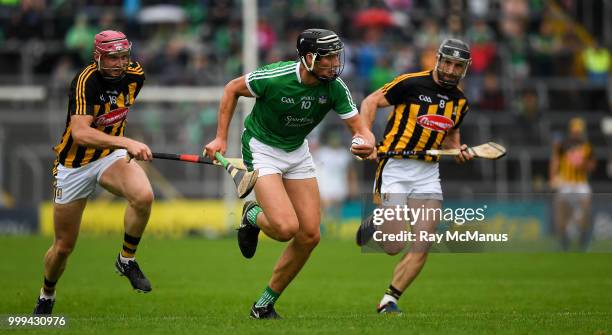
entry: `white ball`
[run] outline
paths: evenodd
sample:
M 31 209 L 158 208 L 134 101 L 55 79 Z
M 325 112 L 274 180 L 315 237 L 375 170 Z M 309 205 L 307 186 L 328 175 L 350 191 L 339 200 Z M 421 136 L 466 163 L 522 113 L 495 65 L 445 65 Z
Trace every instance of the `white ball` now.
M 365 140 L 362 138 L 360 137 L 356 137 L 352 139 L 352 145 L 360 145 L 365 144 Z

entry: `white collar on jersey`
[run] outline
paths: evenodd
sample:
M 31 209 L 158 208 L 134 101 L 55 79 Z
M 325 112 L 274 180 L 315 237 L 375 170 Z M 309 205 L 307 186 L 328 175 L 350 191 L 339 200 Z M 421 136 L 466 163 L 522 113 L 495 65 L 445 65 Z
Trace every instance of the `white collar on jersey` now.
M 300 71 L 300 62 L 298 62 L 300 61 L 296 62 L 296 73 L 297 79 L 300 84 L 303 82 L 301 82 Z

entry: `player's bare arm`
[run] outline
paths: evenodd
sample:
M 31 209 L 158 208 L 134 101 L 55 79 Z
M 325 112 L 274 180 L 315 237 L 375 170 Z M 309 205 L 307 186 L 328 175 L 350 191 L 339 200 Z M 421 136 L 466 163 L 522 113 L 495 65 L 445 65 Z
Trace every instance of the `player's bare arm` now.
M 366 125 L 366 121 L 364 119 L 361 115 L 358 114 L 350 118 L 344 120 L 351 132 L 354 138 L 359 137 L 365 140 L 365 143 L 361 144 L 353 144 L 351 147 L 351 152 L 355 155 L 363 158 L 368 157 L 372 155 L 374 150 L 375 138 L 373 134 L 370 130 Z
M 90 126 L 93 121 L 93 116 L 87 115 L 72 115 L 70 121 L 72 129 L 72 136 L 75 142 L 79 145 L 88 147 L 92 147 L 100 149 L 112 149 L 123 148 L 127 150 L 130 156 L 138 160 L 143 160 L 148 161 L 152 160 L 152 153 L 150 149 L 146 144 L 121 136 L 112 136 Z
M 361 103 L 360 112 L 364 119 L 369 130 L 371 128 L 376 116 L 377 109 L 391 106 L 381 89 L 379 89 L 372 93 L 365 98 Z
M 452 129 L 448 131 L 447 135 L 442 144 L 443 149 L 462 149 L 459 155 L 455 156 L 455 160 L 459 163 L 462 164 L 474 158 L 473 154 L 467 151 L 468 146 L 465 144 L 461 144 L 460 137 L 460 129 Z
M 224 87 L 224 91 L 220 103 L 218 118 L 218 124 L 216 138 L 205 146 L 205 154 L 212 159 L 215 159 L 214 155 L 217 151 L 224 155 L 227 148 L 227 137 L 229 126 L 237 105 L 238 100 L 240 96 L 249 97 L 253 97 L 246 84 L 244 75 L 232 80 Z
M 381 89 L 379 89 L 372 93 L 365 98 L 362 102 L 360 108 L 360 113 L 365 123 L 368 130 L 371 130 L 374 121 L 376 117 L 376 113 L 378 108 L 382 108 L 391 106 Z M 374 149 L 370 155 L 365 159 L 372 160 L 377 160 L 377 151 L 375 146 Z

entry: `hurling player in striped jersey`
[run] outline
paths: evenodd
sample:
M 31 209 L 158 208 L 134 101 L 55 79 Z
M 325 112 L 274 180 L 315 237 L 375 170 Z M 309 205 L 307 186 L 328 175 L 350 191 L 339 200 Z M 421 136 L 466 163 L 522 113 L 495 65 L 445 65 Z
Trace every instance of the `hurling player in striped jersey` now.
M 98 184 L 110 192 L 127 199 L 128 203 L 123 220 L 125 230 L 122 248 L 115 261 L 116 271 L 127 277 L 135 291 L 151 292 L 151 284 L 142 272 L 135 258 L 135 253 L 148 221 L 153 199 L 153 192 L 148 179 L 142 168 L 133 161 L 129 163 L 125 158 L 127 154 L 138 160 L 152 160 L 152 152 L 146 144 L 123 136 L 127 121 L 127 115 L 144 83 L 145 75 L 139 63 L 131 61 L 131 44 L 125 35 L 120 31 L 105 30 L 95 35 L 93 61 L 75 76 L 70 87 L 66 126 L 59 143 L 55 148 L 56 158 L 53 170 L 54 180 L 54 201 L 53 214 L 55 239 L 44 258 L 44 282 L 33 314 L 51 314 L 55 301 L 55 287 L 64 270 L 77 241 L 81 220 L 88 198 L 95 190 Z
M 460 81 L 465 75 L 471 62 L 470 50 L 467 44 L 457 39 L 446 39 L 439 47 L 435 68 L 420 72 L 403 74 L 365 98 L 361 106 L 361 112 L 370 126 L 374 121 L 377 109 L 393 106 L 383 137 L 377 147 L 377 152 L 440 149 L 462 149 L 455 158 L 460 164 L 474 158 L 467 150 L 467 145 L 461 144 L 459 128 L 469 109 L 467 100 L 463 92 L 458 86 Z M 407 157 L 386 157 L 379 159 L 374 186 L 374 198 L 384 207 L 406 206 L 417 209 L 422 208 L 434 211 L 441 208 L 442 196 L 438 163 L 440 156 L 428 155 L 414 155 Z M 397 305 L 400 297 L 418 275 L 426 261 L 431 242 L 417 239 L 395 268 L 391 282 L 377 307 L 377 313 L 401 313 Z M 388 234 L 406 232 L 410 223 L 412 233 L 419 237 L 423 233 L 433 233 L 441 217 L 433 215 L 406 220 L 390 220 L 375 226 L 371 217 L 363 222 L 357 233 L 357 244 L 363 246 L 372 238 L 376 231 Z M 406 241 L 378 242 L 387 254 L 401 253 L 406 246 Z

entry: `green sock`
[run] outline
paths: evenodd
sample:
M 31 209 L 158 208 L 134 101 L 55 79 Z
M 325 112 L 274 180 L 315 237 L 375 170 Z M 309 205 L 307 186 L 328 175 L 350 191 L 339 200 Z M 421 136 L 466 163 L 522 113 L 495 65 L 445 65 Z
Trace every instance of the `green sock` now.
M 262 307 L 270 304 L 274 304 L 277 300 L 281 294 L 274 292 L 268 285 L 254 306 L 258 307 Z
M 247 221 L 252 225 L 256 227 L 257 227 L 257 215 L 263 211 L 260 206 L 256 205 L 247 211 Z

